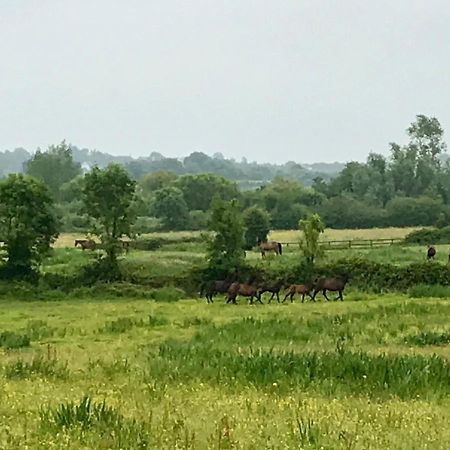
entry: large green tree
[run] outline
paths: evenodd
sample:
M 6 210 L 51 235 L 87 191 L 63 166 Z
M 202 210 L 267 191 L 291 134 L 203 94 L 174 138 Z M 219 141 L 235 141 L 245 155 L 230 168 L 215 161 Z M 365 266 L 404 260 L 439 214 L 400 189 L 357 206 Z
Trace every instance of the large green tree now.
M 151 204 L 151 213 L 162 220 L 164 228 L 168 230 L 181 230 L 188 229 L 189 219 L 188 209 L 181 190 L 175 187 L 165 187 L 154 192 L 153 198 Z
M 210 174 L 202 174 L 198 175 L 188 175 L 180 177 L 175 184 L 183 193 L 185 201 L 189 210 L 199 210 L 206 211 L 210 208 L 213 197 L 217 195 L 224 200 L 230 200 L 239 197 L 239 192 L 235 183 L 233 183 L 223 177 Z
M 139 186 L 144 194 L 146 195 L 150 194 L 155 191 L 169 186 L 173 184 L 177 178 L 177 176 L 174 172 L 164 171 L 156 171 L 158 172 L 148 173 L 141 177 L 139 181 Z
M 7 273 L 11 276 L 25 276 L 35 271 L 44 254 L 49 250 L 51 244 L 58 235 L 58 229 L 53 207 L 53 202 L 46 186 L 40 181 L 28 176 L 12 174 L 5 180 L 0 182 L 0 238 L 5 243 L 7 255 Z
M 106 169 L 101 169 L 94 167 L 84 178 L 83 196 L 84 210 L 93 220 L 92 233 L 99 237 L 106 252 L 109 262 L 116 266 L 118 252 L 122 249 L 119 241 L 122 236 L 132 236 L 132 226 L 136 218 L 134 209 L 135 193 L 135 181 L 131 179 L 128 173 L 122 166 L 115 164 L 110 164 Z
M 215 196 L 212 203 L 209 225 L 209 229 L 213 236 L 208 243 L 207 256 L 209 267 L 213 269 L 218 273 L 234 273 L 241 265 L 244 258 L 244 251 L 245 241 L 244 237 L 245 229 L 239 205 L 237 200 L 225 201 Z
M 29 161 L 25 164 L 26 173 L 43 181 L 48 187 L 51 193 L 56 200 L 60 200 L 60 187 L 71 180 L 81 173 L 81 165 L 73 160 L 71 147 L 63 141 L 58 146 L 50 146 L 48 150 L 44 152 L 38 150 Z

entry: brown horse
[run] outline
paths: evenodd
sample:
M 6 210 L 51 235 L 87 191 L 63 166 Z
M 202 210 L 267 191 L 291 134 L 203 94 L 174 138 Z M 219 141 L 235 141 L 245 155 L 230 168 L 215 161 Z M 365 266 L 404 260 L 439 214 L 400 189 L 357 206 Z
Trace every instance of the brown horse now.
M 282 247 L 281 243 L 274 241 L 270 241 L 266 242 L 258 241 L 258 246 L 261 252 L 262 257 L 265 257 L 265 253 L 268 252 L 273 252 L 277 255 L 282 255 Z
M 213 303 L 213 297 L 219 293 L 227 294 L 230 287 L 232 283 L 226 280 L 218 280 L 205 283 L 201 286 L 200 293 L 200 297 L 204 293 L 208 303 Z
M 96 246 L 96 244 L 93 240 L 83 239 L 78 239 L 74 241 L 74 246 L 76 247 L 79 245 L 83 251 L 87 249 L 91 250 L 95 250 Z
M 272 303 L 271 302 L 276 295 L 277 301 L 279 303 L 280 303 L 279 294 L 280 290 L 282 289 L 283 283 L 282 281 L 277 281 L 275 282 L 267 282 L 259 285 L 258 288 L 258 294 L 259 298 L 266 292 L 268 292 L 272 294 L 268 302 L 268 303 Z
M 436 254 L 436 250 L 434 246 L 429 245 L 428 247 L 427 254 L 427 260 L 434 259 L 434 258 Z
M 312 284 L 303 284 L 297 285 L 295 284 L 290 286 L 284 299 L 283 300 L 283 304 L 287 298 L 288 297 L 290 297 L 291 304 L 293 302 L 293 298 L 295 294 L 303 295 L 302 296 L 302 303 L 304 302 L 306 294 L 312 298 L 311 294 L 310 293 L 313 287 Z
M 230 303 L 237 304 L 236 301 L 237 296 L 250 297 L 250 304 L 253 304 L 253 300 L 254 298 L 262 304 L 258 290 L 256 286 L 248 284 L 235 282 L 231 284 L 228 290 L 227 297 L 227 302 L 225 303 Z
M 318 292 L 322 291 L 323 296 L 329 301 L 329 299 L 326 294 L 326 291 L 334 292 L 338 292 L 338 296 L 335 300 L 339 300 L 343 301 L 343 292 L 347 283 L 349 280 L 349 276 L 345 275 L 344 277 L 340 278 L 324 278 L 326 277 L 317 278 L 314 282 L 314 291 L 312 296 L 312 300 L 315 301 L 315 298 Z

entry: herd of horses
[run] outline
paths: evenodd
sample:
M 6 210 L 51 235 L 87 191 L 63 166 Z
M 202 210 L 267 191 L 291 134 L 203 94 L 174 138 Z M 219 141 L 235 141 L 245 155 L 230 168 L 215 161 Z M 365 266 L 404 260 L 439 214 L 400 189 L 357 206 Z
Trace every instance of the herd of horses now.
M 284 303 L 288 297 L 292 304 L 295 294 L 302 295 L 302 304 L 307 296 L 315 303 L 317 295 L 320 291 L 327 301 L 331 301 L 326 292 L 335 292 L 339 295 L 334 300 L 344 300 L 343 295 L 344 289 L 350 278 L 347 274 L 341 277 L 318 277 L 311 282 L 306 284 L 293 284 L 284 288 L 282 281 L 249 284 L 247 283 L 234 282 L 227 280 L 219 280 L 203 283 L 200 290 L 200 296 L 204 295 L 208 303 L 213 303 L 213 298 L 219 294 L 225 295 L 226 304 L 237 304 L 236 300 L 238 296 L 249 298 L 249 303 L 253 304 L 255 300 L 259 303 L 263 304 L 262 299 L 262 295 L 267 292 L 272 294 L 268 302 L 269 304 L 276 297 L 278 303 L 280 303 L 280 292 L 284 291 L 285 295 L 281 303 Z
M 341 277 L 317 277 L 312 281 L 305 284 L 293 284 L 285 286 L 283 282 L 279 281 L 260 283 L 243 283 L 235 281 L 225 280 L 218 280 L 202 283 L 200 290 L 200 296 L 205 295 L 207 303 L 213 303 L 213 298 L 219 294 L 225 295 L 226 304 L 237 304 L 236 300 L 238 296 L 248 298 L 251 305 L 256 301 L 262 304 L 262 294 L 267 293 L 272 294 L 268 302 L 269 304 L 276 297 L 278 303 L 280 303 L 280 292 L 285 293 L 284 298 L 281 303 L 283 303 L 289 298 L 292 303 L 295 296 L 300 295 L 303 303 L 308 295 L 309 299 L 315 302 L 317 294 L 321 292 L 326 300 L 331 301 L 326 292 L 334 292 L 339 295 L 333 300 L 344 300 L 343 295 L 344 289 L 350 278 L 348 274 Z M 277 255 L 282 255 L 282 244 L 275 241 L 264 242 L 258 241 L 257 245 L 264 259 L 267 252 L 273 252 Z M 94 250 L 100 246 L 92 239 L 78 239 L 74 241 L 75 247 L 79 247 L 83 250 Z M 429 245 L 427 251 L 427 259 L 432 260 L 436 255 L 436 250 L 434 246 Z M 130 245 L 130 241 L 120 241 L 124 250 L 128 252 Z

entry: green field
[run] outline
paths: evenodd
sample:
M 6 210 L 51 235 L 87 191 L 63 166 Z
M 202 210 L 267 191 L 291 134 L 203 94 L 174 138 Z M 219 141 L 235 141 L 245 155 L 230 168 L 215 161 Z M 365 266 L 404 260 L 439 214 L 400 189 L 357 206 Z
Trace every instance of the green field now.
M 205 261 L 205 243 L 184 241 L 193 234 L 171 233 L 153 236 L 167 242 L 155 251 L 133 251 L 121 257 L 120 265 L 127 279 L 134 277 L 139 283 L 115 283 L 42 292 L 25 285 L 0 284 L 1 418 L 0 449 L 337 449 L 447 449 L 450 438 L 450 305 L 447 286 L 415 286 L 415 299 L 396 293 L 377 295 L 359 291 L 350 285 L 343 302 L 318 302 L 271 304 L 249 306 L 244 299 L 238 299 L 239 306 L 225 305 L 220 295 L 211 306 L 202 299 L 188 297 L 173 280 L 188 276 L 193 267 Z M 358 257 L 401 266 L 426 260 L 423 246 L 392 246 L 360 250 L 332 250 L 325 253 L 324 261 Z M 98 253 L 72 248 L 74 235 L 64 235 L 41 267 L 44 274 L 74 275 L 94 261 Z M 247 252 L 247 259 L 253 266 L 287 271 L 301 260 L 298 247 L 292 244 L 281 257 L 269 256 L 264 261 L 256 251 Z M 354 234 L 355 238 L 399 237 L 400 233 L 387 236 L 387 230 L 375 230 L 365 236 Z M 439 262 L 447 262 L 447 246 L 437 246 Z M 339 239 L 353 235 L 345 229 Z
M 14 338 L 3 336 L 0 448 L 23 449 L 195 448 L 282 449 L 446 449 L 450 440 L 448 424 L 450 420 L 450 330 L 448 323 L 449 301 L 409 300 L 400 296 L 367 297 L 362 301 L 350 295 L 345 303 L 326 303 L 228 307 L 220 302 L 208 306 L 198 300 L 183 300 L 173 303 L 158 303 L 136 299 L 84 299 L 49 302 L 4 301 L 0 306 L 1 330 L 17 333 Z M 86 395 L 92 400 L 91 408 L 79 404 Z M 23 335 L 31 339 L 30 345 L 23 341 Z M 105 401 L 104 407 L 94 407 Z

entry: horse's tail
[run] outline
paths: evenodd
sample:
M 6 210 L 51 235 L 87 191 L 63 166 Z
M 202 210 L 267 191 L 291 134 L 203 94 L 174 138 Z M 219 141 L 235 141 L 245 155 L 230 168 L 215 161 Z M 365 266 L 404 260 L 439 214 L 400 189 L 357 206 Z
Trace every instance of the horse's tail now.
M 278 242 L 277 244 L 278 246 L 278 250 L 280 255 L 282 255 L 282 244 Z

